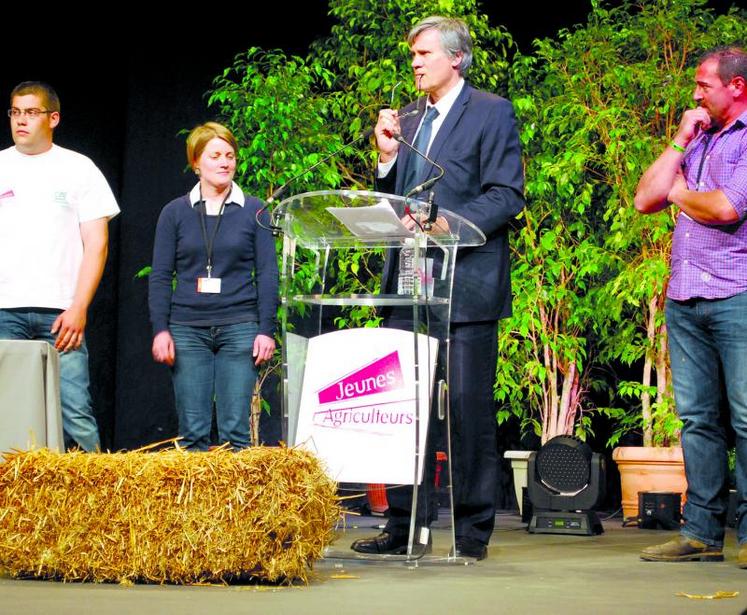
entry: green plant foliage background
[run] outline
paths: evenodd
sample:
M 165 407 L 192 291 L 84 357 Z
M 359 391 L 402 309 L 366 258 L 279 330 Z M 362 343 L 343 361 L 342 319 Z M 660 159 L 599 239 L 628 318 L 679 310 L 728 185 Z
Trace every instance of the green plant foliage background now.
M 512 236 L 514 316 L 501 324 L 495 388 L 498 421 L 518 419 L 524 427 L 548 437 L 553 429 L 585 436 L 593 426 L 594 414 L 603 413 L 614 422 L 611 445 L 629 430 L 641 431 L 649 443 L 665 444 L 676 440 L 679 427 L 669 389 L 662 305 L 668 272 L 668 256 L 674 211 L 643 217 L 633 210 L 633 196 L 639 176 L 671 139 L 683 110 L 691 106 L 692 79 L 697 58 L 706 48 L 747 41 L 747 17 L 735 9 L 724 15 L 715 15 L 702 0 L 654 0 L 608 4 L 597 0 L 590 3 L 588 23 L 535 42 L 532 54 L 519 54 L 507 30 L 491 26 L 475 0 L 329 0 L 329 13 L 336 19 L 329 35 L 313 43 L 306 57 L 289 56 L 278 50 L 249 49 L 217 78 L 208 99 L 218 115 L 232 129 L 241 145 L 237 181 L 250 192 L 266 198 L 277 188 L 375 123 L 380 107 L 402 106 L 415 97 L 405 36 L 412 25 L 427 14 L 457 15 L 467 21 L 475 42 L 475 61 L 468 78 L 473 85 L 511 98 L 518 115 L 525 160 L 527 205 L 524 228 Z M 292 192 L 349 187 L 372 188 L 375 151 L 365 145 L 349 148 L 292 184 Z M 333 291 L 376 292 L 378 281 L 368 274 L 368 253 L 349 252 L 335 266 Z M 302 290 L 314 285 L 313 255 L 299 261 L 294 282 Z M 339 326 L 377 324 L 375 311 L 363 309 L 339 317 Z M 640 378 L 619 380 L 612 367 L 627 364 Z M 607 403 L 592 408 L 590 392 Z
M 538 418 L 548 398 L 559 393 L 572 365 L 582 374 L 578 385 L 580 410 L 575 429 L 581 436 L 591 425 L 591 409 L 583 394 L 593 389 L 607 392 L 611 405 L 601 410 L 615 421 L 610 445 L 629 429 L 642 430 L 646 444 L 665 444 L 677 441 L 679 427 L 669 385 L 663 306 L 674 209 L 652 216 L 638 216 L 632 205 L 639 176 L 664 148 L 673 135 L 682 112 L 692 105 L 694 67 L 702 52 L 717 45 L 738 44 L 746 39 L 747 25 L 744 14 L 714 15 L 701 0 L 658 0 L 642 3 L 624 2 L 613 7 L 594 1 L 586 25 L 536 43 L 533 55 L 514 57 L 509 92 L 521 121 L 527 183 L 527 226 L 514 243 L 515 317 L 506 323 L 500 340 L 504 362 L 499 364 L 495 395 L 506 402 L 501 419 L 512 413 L 539 430 Z M 617 381 L 607 368 L 615 364 L 634 365 L 642 376 L 636 381 Z M 540 411 L 527 413 L 526 404 Z

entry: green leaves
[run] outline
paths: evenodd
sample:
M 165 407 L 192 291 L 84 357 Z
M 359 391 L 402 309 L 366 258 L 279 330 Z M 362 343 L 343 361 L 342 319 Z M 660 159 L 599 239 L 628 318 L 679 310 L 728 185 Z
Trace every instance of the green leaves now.
M 635 366 L 641 375 L 641 382 L 620 384 L 615 393 L 621 408 L 604 410 L 619 426 L 615 439 L 628 430 L 643 430 L 651 440 L 662 442 L 677 436 L 666 356 L 663 311 L 673 219 L 672 212 L 640 217 L 632 206 L 638 178 L 662 150 L 674 132 L 682 112 L 692 106 L 693 70 L 697 56 L 707 48 L 746 39 L 747 21 L 735 12 L 717 17 L 699 0 L 610 3 L 594 0 L 587 24 L 534 43 L 534 55 L 516 55 L 510 69 L 509 93 L 521 124 L 521 137 L 526 162 L 527 226 L 512 238 L 513 256 L 514 315 L 501 330 L 501 360 L 513 368 L 497 370 L 497 399 L 508 402 L 526 425 L 547 425 L 553 417 L 572 409 L 561 405 L 562 391 L 575 366 L 580 374 L 578 409 L 588 406 L 583 393 L 599 386 L 593 375 L 617 363 Z M 582 432 L 589 426 L 588 415 L 582 415 L 576 429 Z
M 567 432 L 583 435 L 594 425 L 589 390 L 612 395 L 608 407 L 598 409 L 618 425 L 610 444 L 628 430 L 642 430 L 656 442 L 671 438 L 676 430 L 666 362 L 663 311 L 673 217 L 670 211 L 643 217 L 634 212 L 633 201 L 638 179 L 674 134 L 681 112 L 691 106 L 693 67 L 702 49 L 747 39 L 747 21 L 737 11 L 718 16 L 705 8 L 705 0 L 594 1 L 587 23 L 534 43 L 533 54 L 518 55 L 509 32 L 491 26 L 475 0 L 329 0 L 329 12 L 334 21 L 330 34 L 314 42 L 305 58 L 250 47 L 216 78 L 208 101 L 239 139 L 239 181 L 249 192 L 263 197 L 373 124 L 381 107 L 402 107 L 416 97 L 405 35 L 416 21 L 429 13 L 460 16 L 466 20 L 475 40 L 474 61 L 468 77 L 474 86 L 511 97 L 518 118 L 525 163 L 527 200 L 526 227 L 512 235 L 514 316 L 501 324 L 495 388 L 499 422 L 515 419 L 546 437 L 553 421 Z M 371 188 L 376 155 L 363 144 L 345 150 L 293 184 L 293 192 L 344 187 Z M 351 250 L 341 252 L 325 273 L 332 292 L 371 292 L 378 288 L 369 263 L 381 254 Z M 297 258 L 292 292 L 312 292 L 321 280 L 314 254 Z M 375 326 L 378 317 L 372 310 L 355 308 L 338 315 L 337 326 Z M 612 382 L 610 366 L 633 366 L 641 376 L 636 384 Z
M 265 197 L 302 171 L 351 140 L 376 121 L 380 108 L 405 105 L 416 97 L 406 36 L 415 21 L 429 14 L 459 15 L 466 19 L 476 42 L 472 83 L 504 91 L 508 65 L 506 55 L 514 44 L 504 29 L 491 27 L 485 16 L 478 14 L 476 0 L 397 0 L 383 3 L 379 0 L 329 0 L 329 13 L 335 21 L 329 35 L 313 42 L 306 57 L 288 56 L 281 51 L 267 51 L 254 47 L 241 54 L 215 80 L 208 100 L 239 140 L 238 182 L 250 193 Z M 372 188 L 376 154 L 364 143 L 345 149 L 313 171 L 294 181 L 292 192 L 342 188 Z M 381 258 L 380 252 L 348 250 L 337 253 L 327 272 L 328 293 L 365 293 L 377 290 L 379 282 L 368 266 L 369 258 Z M 295 264 L 291 294 L 317 292 L 320 278 L 315 255 L 302 255 Z M 379 322 L 374 309 L 347 309 L 337 320 L 338 326 L 372 326 Z

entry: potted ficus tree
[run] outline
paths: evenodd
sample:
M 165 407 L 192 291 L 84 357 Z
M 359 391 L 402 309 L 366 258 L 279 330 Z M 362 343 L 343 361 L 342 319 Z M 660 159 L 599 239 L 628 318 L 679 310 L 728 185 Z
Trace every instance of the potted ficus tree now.
M 510 94 L 522 126 L 522 144 L 525 149 L 528 207 L 526 228 L 513 237 L 515 312 L 501 332 L 501 357 L 496 384 L 496 399 L 502 403 L 498 421 L 514 415 L 545 439 L 560 432 L 584 434 L 591 424 L 585 393 L 608 386 L 611 403 L 599 409 L 612 421 L 611 447 L 629 432 L 640 433 L 642 446 L 665 459 L 665 465 L 677 466 L 680 484 L 673 490 L 684 491 L 678 421 L 672 397 L 664 311 L 674 209 L 643 218 L 634 211 L 633 198 L 640 175 L 673 136 L 682 111 L 692 105 L 693 67 L 700 52 L 719 44 L 729 44 L 745 37 L 746 21 L 735 13 L 717 16 L 697 0 L 678 2 L 620 3 L 613 7 L 594 2 L 587 24 L 535 43 L 534 54 L 514 57 Z M 616 366 L 641 377 L 616 380 Z M 634 451 L 626 448 L 615 451 L 615 458 L 627 461 Z M 626 499 L 626 517 L 637 504 L 635 492 Z M 607 372 L 602 380 L 590 377 L 601 370 Z
M 692 106 L 693 73 L 698 56 L 706 49 L 740 40 L 747 29 L 747 22 L 733 13 L 719 17 L 695 0 L 676 3 L 654 2 L 635 7 L 625 3 L 614 9 L 595 8 L 586 27 L 563 40 L 564 55 L 552 57 L 565 63 L 568 76 L 583 72 L 583 92 L 567 81 L 568 94 L 577 92 L 576 105 L 586 104 L 588 123 L 598 136 L 597 172 L 601 169 L 609 194 L 605 211 L 605 246 L 619 261 L 613 274 L 598 293 L 598 315 L 595 324 L 601 346 L 601 360 L 626 364 L 641 374 L 640 379 L 618 382 L 618 407 L 604 409 L 615 425 L 609 444 L 615 444 L 625 432 L 639 431 L 643 446 L 619 447 L 612 453 L 621 473 L 624 516 L 637 517 L 638 492 L 653 490 L 687 492 L 682 452 L 678 445 L 680 425 L 673 400 L 664 309 L 672 228 L 677 209 L 673 207 L 654 216 L 638 216 L 631 205 L 639 177 L 672 138 L 683 110 Z
M 495 390 L 495 396 L 501 407 L 497 419 L 502 422 L 513 416 L 521 421 L 523 429 L 533 432 L 543 444 L 555 436 L 574 434 L 583 438 L 590 426 L 591 414 L 583 403 L 590 384 L 589 370 L 586 366 L 591 345 L 585 336 L 590 297 L 585 292 L 592 279 L 598 274 L 602 259 L 599 249 L 587 240 L 578 241 L 567 227 L 567 216 L 559 215 L 538 198 L 525 213 L 525 226 L 513 240 L 513 270 L 514 314 L 502 324 L 499 339 L 499 357 Z M 511 460 L 517 502 L 522 510 L 522 488 L 527 485 L 527 467 L 530 451 L 506 451 L 505 458 Z M 534 189 L 530 180 L 527 186 L 529 195 Z

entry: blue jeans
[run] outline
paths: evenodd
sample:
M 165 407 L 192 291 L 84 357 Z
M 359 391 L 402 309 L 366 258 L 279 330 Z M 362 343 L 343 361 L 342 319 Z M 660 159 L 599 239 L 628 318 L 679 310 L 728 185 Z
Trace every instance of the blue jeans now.
M 89 390 L 88 352 L 84 340 L 79 349 L 60 353 L 60 394 L 65 444 L 68 449 L 76 445 L 89 452 L 100 448 L 99 431 L 93 412 Z M 60 312 L 44 312 L 29 310 L 10 310 L 0 309 L 0 339 L 21 340 L 43 340 L 53 346 L 56 336 L 51 334 L 50 329 Z
M 252 354 L 254 341 L 259 329 L 256 322 L 206 327 L 171 324 L 170 330 L 175 346 L 175 360 L 172 373 L 181 445 L 192 450 L 207 450 L 209 446 L 213 404 L 215 400 L 219 442 L 228 442 L 236 449 L 249 447 L 249 419 L 251 399 L 257 375 Z
M 728 500 L 728 477 L 726 429 L 719 419 L 723 383 L 730 412 L 731 424 L 736 433 L 737 466 L 736 471 L 738 500 L 737 505 L 737 537 L 740 544 L 747 543 L 747 291 L 726 299 L 714 300 L 697 299 L 685 302 L 666 301 L 666 318 L 676 406 L 683 422 L 682 441 L 688 487 L 682 534 L 710 545 L 722 547 Z

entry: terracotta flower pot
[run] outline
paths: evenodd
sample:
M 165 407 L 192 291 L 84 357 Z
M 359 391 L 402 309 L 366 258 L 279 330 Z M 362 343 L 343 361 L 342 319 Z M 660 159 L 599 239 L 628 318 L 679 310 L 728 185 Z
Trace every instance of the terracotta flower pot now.
M 638 493 L 642 491 L 665 491 L 681 493 L 683 506 L 686 498 L 687 482 L 685 477 L 683 456 L 681 447 L 619 447 L 613 450 L 612 456 L 618 467 L 621 479 L 622 501 L 624 519 L 638 517 Z

